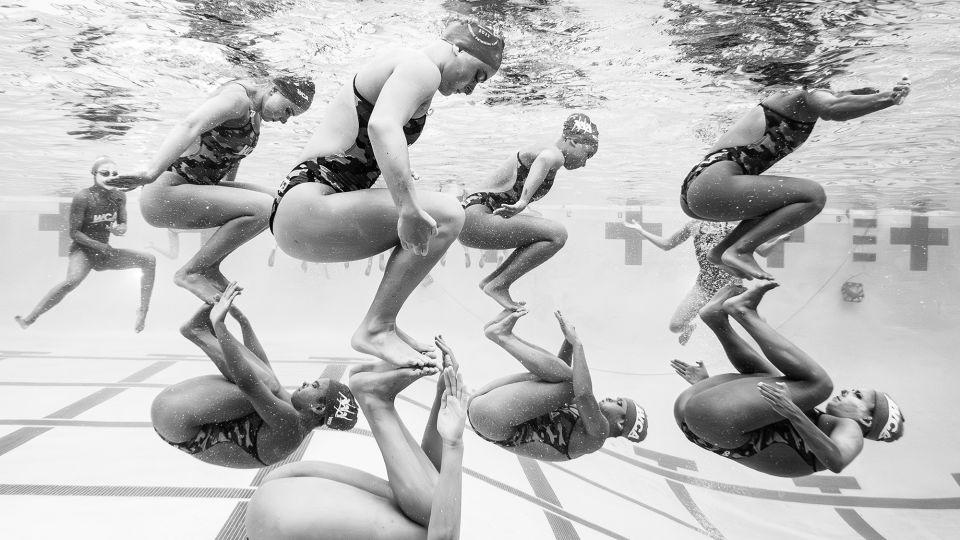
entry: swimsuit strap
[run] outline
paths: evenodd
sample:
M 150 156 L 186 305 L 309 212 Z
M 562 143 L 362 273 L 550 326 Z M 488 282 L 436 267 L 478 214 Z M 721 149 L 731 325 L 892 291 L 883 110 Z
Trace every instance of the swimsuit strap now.
M 370 101 L 362 95 L 359 91 L 357 87 L 356 82 L 357 75 L 355 75 L 352 81 L 353 92 L 356 98 L 358 99 L 371 108 L 374 108 L 374 103 Z

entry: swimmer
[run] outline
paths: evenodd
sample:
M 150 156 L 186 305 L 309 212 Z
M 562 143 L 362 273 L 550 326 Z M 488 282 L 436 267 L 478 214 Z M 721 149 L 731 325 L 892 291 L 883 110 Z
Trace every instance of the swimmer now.
M 218 228 L 199 250 L 174 276 L 175 283 L 189 291 L 208 304 L 213 304 L 229 282 L 219 270 L 220 262 L 241 245 L 255 237 L 267 227 L 273 191 L 258 185 L 235 181 L 240 161 L 253 151 L 259 140 L 261 121 L 285 123 L 290 117 L 301 114 L 309 108 L 314 94 L 314 84 L 305 78 L 281 77 L 268 81 L 238 80 L 229 82 L 219 88 L 199 107 L 178 123 L 163 141 L 150 164 L 142 171 L 121 176 L 110 183 L 115 186 L 127 190 L 146 185 L 140 200 L 141 211 L 146 221 L 156 227 L 188 229 Z
M 677 397 L 674 410 L 677 423 L 684 435 L 696 445 L 760 472 L 780 477 L 801 477 L 825 470 L 839 473 L 860 454 L 865 439 L 888 442 L 898 440 L 904 434 L 904 416 L 889 395 L 874 389 L 843 390 L 826 404 L 825 412 L 815 408 L 831 396 L 834 384 L 823 368 L 805 353 L 777 332 L 757 314 L 757 307 L 764 294 L 778 285 L 768 283 L 749 290 L 733 285 L 722 288 L 700 312 L 701 319 L 713 330 L 738 373 L 709 376 L 701 363 L 692 366 L 675 359 L 670 365 L 692 386 Z M 734 330 L 729 321 L 732 316 L 759 345 L 763 355 L 759 354 Z
M 251 499 L 246 512 L 246 530 L 251 540 L 267 540 L 337 538 L 363 540 L 374 538 L 409 539 L 459 539 L 462 489 L 463 435 L 468 394 L 449 347 L 438 336 L 437 343 L 444 353 L 443 369 L 421 442 L 419 446 L 398 415 L 394 402 L 398 393 L 421 377 L 436 372 L 436 368 L 395 367 L 380 361 L 357 370 L 351 375 L 350 386 L 356 395 L 383 457 L 388 480 L 348 466 L 323 462 L 298 462 L 285 465 L 270 473 Z
M 135 250 L 115 248 L 109 245 L 110 234 L 123 236 L 127 229 L 126 194 L 107 185 L 105 181 L 118 175 L 116 162 L 106 157 L 100 157 L 92 164 L 93 185 L 74 194 L 70 209 L 69 235 L 72 240 L 69 250 L 67 278 L 47 293 L 27 316 L 15 315 L 15 320 L 23 329 L 27 329 L 43 314 L 59 303 L 85 279 L 91 270 L 101 271 L 137 268 L 141 269 L 140 301 L 135 324 L 135 332 L 139 333 L 144 329 L 154 284 L 156 259 L 153 255 Z
M 259 468 L 277 463 L 293 453 L 314 429 L 323 426 L 337 430 L 351 430 L 357 422 L 357 405 L 349 388 L 338 381 L 322 378 L 303 385 L 292 393 L 282 387 L 248 321 L 232 304 L 240 289 L 235 282 L 229 284 L 214 307 L 204 306 L 180 332 L 205 351 L 223 375 L 198 376 L 167 387 L 152 402 L 151 417 L 155 432 L 168 444 L 206 463 L 233 468 Z M 242 327 L 243 344 L 227 330 L 225 320 L 229 310 Z
M 529 372 L 494 380 L 475 393 L 468 404 L 468 418 L 478 436 L 514 454 L 544 461 L 563 461 L 570 460 L 598 451 L 609 437 L 624 437 L 632 442 L 640 442 L 646 438 L 648 425 L 645 410 L 629 398 L 607 398 L 598 402 L 594 396 L 591 379 L 581 342 L 574 328 L 558 310 L 555 314 L 565 338 L 559 353 L 555 355 L 516 336 L 513 332 L 514 324 L 528 312 L 505 310 L 485 327 L 485 335 L 517 359 Z
M 460 240 L 464 246 L 482 249 L 514 249 L 510 256 L 479 284 L 481 290 L 506 309 L 519 310 L 525 303 L 512 299 L 509 288 L 516 280 L 548 260 L 562 248 L 567 238 L 567 231 L 562 224 L 552 220 L 521 214 L 530 202 L 538 200 L 547 194 L 554 182 L 556 174 L 561 167 L 570 170 L 582 168 L 598 149 L 598 129 L 585 114 L 577 113 L 569 116 L 563 125 L 561 137 L 553 143 L 526 147 L 503 162 L 484 185 L 483 190 L 467 196 L 463 203 L 466 217 Z
M 692 220 L 668 237 L 662 237 L 647 231 L 637 221 L 627 220 L 624 225 L 637 231 L 645 238 L 662 250 L 669 251 L 692 237 L 696 258 L 700 269 L 694 285 L 676 308 L 669 325 L 670 331 L 679 335 L 678 341 L 682 346 L 687 343 L 695 328 L 693 321 L 699 311 L 713 296 L 719 289 L 729 284 L 741 285 L 743 280 L 723 270 L 708 260 L 709 251 L 714 247 L 736 227 L 735 223 L 714 222 L 698 220 Z M 765 257 L 777 244 L 786 240 L 790 236 L 786 233 L 756 248 L 758 254 Z
M 500 66 L 504 41 L 484 26 L 466 22 L 453 22 L 435 42 L 420 50 L 392 47 L 363 66 L 332 101 L 315 134 L 302 153 L 299 162 L 280 185 L 270 225 L 279 247 L 293 257 L 314 262 L 336 262 L 360 260 L 385 251 L 393 250 L 370 308 L 350 340 L 354 349 L 402 367 L 436 365 L 434 345 L 415 340 L 397 328 L 396 318 L 404 303 L 458 235 L 463 223 L 463 211 L 453 198 L 436 192 L 418 192 L 414 189 L 407 147 L 419 138 L 436 92 L 446 96 L 456 93 L 471 94 L 476 86 L 492 77 Z M 369 189 L 382 174 L 389 189 Z
M 910 92 L 910 81 L 905 76 L 891 91 L 883 92 L 870 88 L 839 92 L 821 89 L 789 91 L 767 98 L 726 132 L 684 179 L 681 190 L 681 208 L 692 218 L 710 221 L 740 221 L 736 228 L 711 250 L 709 260 L 741 278 L 770 280 L 774 277 L 762 269 L 752 255 L 761 244 L 799 227 L 820 213 L 826 202 L 825 192 L 818 183 L 805 179 L 761 174 L 805 142 L 818 119 L 845 121 L 901 104 Z

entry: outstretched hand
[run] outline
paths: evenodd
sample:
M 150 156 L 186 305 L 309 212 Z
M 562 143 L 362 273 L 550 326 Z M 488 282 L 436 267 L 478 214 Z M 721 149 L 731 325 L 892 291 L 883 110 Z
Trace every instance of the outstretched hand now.
M 452 367 L 446 367 L 441 375 L 446 387 L 442 398 L 441 405 L 437 420 L 437 430 L 445 444 L 458 444 L 462 441 L 462 437 L 465 426 L 467 403 L 470 393 L 466 390 L 461 374 L 454 371 Z
M 892 91 L 892 98 L 895 104 L 900 105 L 905 99 L 910 92 L 911 88 L 911 82 L 908 76 L 903 76 L 901 80 L 897 82 Z
M 642 227 L 636 220 L 630 219 L 625 218 L 623 224 L 625 226 L 629 228 L 638 230 L 639 231 L 646 231 Z
M 123 174 L 102 182 L 109 187 L 125 191 L 129 191 L 152 182 L 156 179 L 145 171 L 139 171 L 132 174 Z
M 224 321 L 227 313 L 231 311 L 232 303 L 237 295 L 243 290 L 235 281 L 230 283 L 210 310 L 210 321 L 215 325 Z
M 796 418 L 804 414 L 791 399 L 789 389 L 784 383 L 780 382 L 773 384 L 762 382 L 756 384 L 761 395 L 771 406 L 780 415 L 787 419 Z
M 510 218 L 522 212 L 528 205 L 522 201 L 518 201 L 517 203 L 511 204 L 505 204 L 494 210 L 493 214 L 506 219 Z
M 709 377 L 708 373 L 701 360 L 694 365 L 688 364 L 678 359 L 674 359 L 669 363 L 678 375 L 679 375 L 691 385 L 695 384 Z

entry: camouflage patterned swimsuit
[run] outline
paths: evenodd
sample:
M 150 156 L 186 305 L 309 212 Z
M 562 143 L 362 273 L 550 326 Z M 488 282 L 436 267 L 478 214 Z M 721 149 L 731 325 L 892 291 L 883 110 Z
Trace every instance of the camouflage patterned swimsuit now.
M 576 425 L 580 419 L 580 414 L 577 406 L 568 404 L 562 406 L 556 410 L 527 421 L 515 427 L 513 434 L 503 440 L 493 440 L 484 436 L 474 427 L 476 434 L 485 440 L 503 448 L 511 448 L 520 446 L 526 443 L 541 442 L 552 447 L 568 459 L 572 459 L 569 453 L 569 447 L 570 439 Z
M 510 189 L 504 192 L 479 192 L 468 195 L 462 202 L 463 209 L 479 204 L 486 206 L 492 212 L 503 205 L 514 204 L 519 201 L 528 175 L 531 168 L 523 163 L 518 152 L 517 157 L 518 164 L 515 182 Z M 532 201 L 538 200 L 547 194 L 552 187 L 555 179 L 556 171 L 550 171 L 532 197 Z
M 257 448 L 258 434 L 263 424 L 262 418 L 255 412 L 244 417 L 222 422 L 206 424 L 202 426 L 194 438 L 183 442 L 174 442 L 167 439 L 157 431 L 159 437 L 172 446 L 188 454 L 193 455 L 201 453 L 216 445 L 223 443 L 232 443 L 263 465 L 267 466 L 260 457 Z
M 707 298 L 711 298 L 719 289 L 729 284 L 741 285 L 743 280 L 731 275 L 712 263 L 707 258 L 711 250 L 725 238 L 736 226 L 736 222 L 719 222 L 699 221 L 693 234 L 693 242 L 696 257 L 700 270 L 696 279 L 696 283 L 705 294 Z
M 380 177 L 381 173 L 368 132 L 368 125 L 375 105 L 360 94 L 356 85 L 356 77 L 354 77 L 353 88 L 358 124 L 358 132 L 355 142 L 356 148 L 362 152 L 362 158 L 344 153 L 320 157 L 302 162 L 293 168 L 280 185 L 270 218 L 270 229 L 272 233 L 274 217 L 282 197 L 294 187 L 303 183 L 316 182 L 330 186 L 338 193 L 370 189 Z M 402 127 L 408 147 L 417 141 L 421 134 L 426 122 L 426 115 L 420 117 L 412 118 Z
M 751 175 L 760 175 L 805 142 L 814 128 L 815 122 L 804 122 L 787 117 L 773 110 L 761 102 L 765 120 L 765 130 L 762 136 L 752 143 L 744 145 L 720 149 L 708 154 L 694 167 L 683 181 L 681 191 L 681 207 L 686 214 L 697 219 L 703 219 L 690 211 L 687 201 L 687 192 L 689 187 L 705 169 L 718 162 L 728 161 L 736 163 L 742 171 L 738 174 Z
M 191 184 L 202 185 L 216 185 L 244 158 L 252 152 L 258 142 L 259 130 L 254 118 L 256 113 L 251 109 L 247 122 L 239 127 L 230 127 L 222 124 L 200 135 L 200 148 L 193 154 L 178 158 L 167 170 L 178 174 Z

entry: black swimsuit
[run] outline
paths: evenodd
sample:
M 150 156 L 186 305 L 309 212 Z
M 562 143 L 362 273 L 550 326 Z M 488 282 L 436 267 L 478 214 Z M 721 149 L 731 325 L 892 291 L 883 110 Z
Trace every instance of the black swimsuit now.
M 502 206 L 515 204 L 521 197 L 526 179 L 531 169 L 523 163 L 518 152 L 517 157 L 518 164 L 515 184 L 509 190 L 502 192 L 479 192 L 468 195 L 462 202 L 463 209 L 473 205 L 483 204 L 493 211 Z M 532 197 L 532 201 L 537 201 L 548 193 L 554 183 L 556 172 L 551 170 L 547 175 Z
M 270 229 L 273 230 L 273 222 L 280 200 L 292 188 L 302 183 L 317 182 L 330 186 L 338 193 L 368 189 L 374 185 L 381 174 L 368 132 L 368 123 L 376 105 L 361 95 L 356 86 L 356 77 L 353 79 L 353 90 L 356 100 L 356 110 L 358 121 L 358 133 L 354 144 L 362 153 L 362 158 L 342 153 L 329 156 L 321 156 L 301 163 L 294 167 L 279 187 L 270 220 Z M 402 127 L 408 147 L 417 141 L 421 134 L 426 122 L 426 115 L 411 119 Z
M 683 181 L 681 191 L 681 205 L 685 213 L 694 218 L 703 219 L 690 211 L 687 204 L 687 192 L 690 184 L 708 167 L 718 162 L 729 161 L 736 163 L 742 169 L 740 174 L 751 175 L 760 175 L 805 142 L 814 128 L 815 122 L 804 122 L 789 118 L 761 103 L 764 114 L 766 127 L 762 136 L 751 144 L 720 149 L 706 155 L 690 172 Z
M 679 427 L 687 439 L 700 447 L 724 457 L 734 460 L 742 459 L 754 456 L 773 444 L 784 444 L 795 450 L 800 458 L 812 468 L 811 472 L 817 472 L 826 468 L 809 449 L 807 449 L 802 437 L 789 420 L 782 420 L 749 433 L 750 438 L 739 447 L 730 449 L 720 447 L 699 437 L 689 429 L 685 422 Z M 805 414 L 816 425 L 819 419 L 824 413 L 816 409 Z
M 188 454 L 192 455 L 201 453 L 216 445 L 223 443 L 232 443 L 263 465 L 267 466 L 260 457 L 257 449 L 258 433 L 263 424 L 262 418 L 255 412 L 247 416 L 228 421 L 203 425 L 194 438 L 183 442 L 173 442 L 168 440 L 157 431 L 158 436 L 172 446 Z
M 476 434 L 485 440 L 503 448 L 514 448 L 526 443 L 541 442 L 554 448 L 568 459 L 573 459 L 569 454 L 569 445 L 571 436 L 580 418 L 579 409 L 574 405 L 567 404 L 562 406 L 556 410 L 527 421 L 515 427 L 513 434 L 503 440 L 493 440 L 483 436 L 481 432 L 474 427 Z
M 203 185 L 216 185 L 244 158 L 252 152 L 258 142 L 259 132 L 254 121 L 255 112 L 251 110 L 246 124 L 239 127 L 220 125 L 200 135 L 200 147 L 195 153 L 178 158 L 167 170 L 176 173 L 192 184 Z
M 84 215 L 79 231 L 93 240 L 109 245 L 111 229 L 118 220 L 121 209 L 125 203 L 124 194 L 95 185 L 78 193 L 72 204 L 84 204 Z M 69 253 L 82 252 L 87 258 L 92 269 L 99 272 L 108 268 L 114 254 L 123 250 L 116 250 L 106 252 L 88 247 L 74 241 L 70 244 Z

